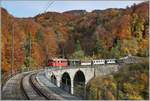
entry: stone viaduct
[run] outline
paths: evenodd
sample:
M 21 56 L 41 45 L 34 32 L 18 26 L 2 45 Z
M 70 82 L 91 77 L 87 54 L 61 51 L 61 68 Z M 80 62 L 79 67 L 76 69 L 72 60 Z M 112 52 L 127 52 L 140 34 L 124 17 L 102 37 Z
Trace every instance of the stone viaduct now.
M 118 71 L 118 65 L 108 65 L 104 64 L 106 65 L 99 65 L 94 67 L 88 66 L 71 67 L 63 69 L 51 69 L 45 70 L 45 74 L 47 78 L 51 80 L 51 82 L 55 84 L 58 87 L 62 87 L 65 83 L 65 85 L 69 85 L 67 86 L 69 87 L 67 91 L 72 94 L 74 94 L 74 88 L 75 82 L 81 83 L 86 85 L 94 76 L 102 75 L 106 75 L 111 73 L 114 72 Z M 66 87 L 65 89 L 67 89 Z

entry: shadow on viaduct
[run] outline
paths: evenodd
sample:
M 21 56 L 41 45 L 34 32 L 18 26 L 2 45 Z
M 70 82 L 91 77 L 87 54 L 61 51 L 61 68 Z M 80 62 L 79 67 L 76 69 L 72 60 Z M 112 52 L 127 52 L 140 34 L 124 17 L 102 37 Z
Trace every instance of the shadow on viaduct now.
M 46 77 L 51 80 L 51 82 L 55 84 L 57 87 L 61 87 L 62 88 L 68 92 L 72 94 L 74 94 L 74 86 L 77 84 L 85 85 L 95 76 L 102 75 L 106 75 L 111 73 L 114 72 L 118 71 L 118 65 L 98 65 L 100 66 L 90 67 L 92 66 L 80 67 L 74 68 L 76 67 L 71 67 L 64 69 L 50 70 L 50 69 L 45 71 Z

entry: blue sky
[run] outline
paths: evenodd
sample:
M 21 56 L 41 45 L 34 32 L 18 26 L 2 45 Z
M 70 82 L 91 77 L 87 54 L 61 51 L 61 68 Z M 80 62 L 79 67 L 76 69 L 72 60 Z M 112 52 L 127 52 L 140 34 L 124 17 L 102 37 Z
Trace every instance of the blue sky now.
M 126 8 L 128 5 L 129 7 L 135 3 L 137 4 L 143 2 L 142 0 L 141 1 L 137 0 L 139 1 L 57 1 L 53 2 L 53 3 L 47 10 L 47 11 L 51 11 L 62 12 L 70 10 L 76 10 L 80 9 L 89 11 L 89 12 L 95 9 L 98 9 L 103 10 L 109 8 Z M 51 1 L 41 0 L 35 1 L 37 0 L 29 0 L 25 1 L 21 0 L 2 0 L 1 2 L 1 6 L 8 10 L 8 12 L 14 16 L 19 17 L 32 17 L 40 13 L 43 13 L 48 6 L 53 0 Z

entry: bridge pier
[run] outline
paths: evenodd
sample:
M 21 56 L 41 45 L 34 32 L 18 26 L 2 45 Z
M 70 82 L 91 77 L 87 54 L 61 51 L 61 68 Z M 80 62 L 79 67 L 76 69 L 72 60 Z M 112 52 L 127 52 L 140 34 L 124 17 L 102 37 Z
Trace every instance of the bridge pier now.
M 57 80 L 56 78 L 57 82 L 57 87 L 60 87 L 61 78 L 57 76 Z
M 71 94 L 74 94 L 74 83 L 72 79 L 71 80 Z

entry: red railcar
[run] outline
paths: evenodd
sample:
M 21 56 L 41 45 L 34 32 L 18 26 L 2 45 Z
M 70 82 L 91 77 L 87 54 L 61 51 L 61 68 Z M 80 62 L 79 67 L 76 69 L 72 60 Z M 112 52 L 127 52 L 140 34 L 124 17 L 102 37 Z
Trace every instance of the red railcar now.
M 53 67 L 67 67 L 68 66 L 68 62 L 67 59 L 49 59 L 48 62 L 48 66 Z

